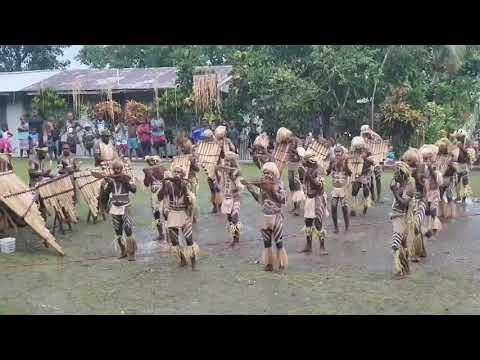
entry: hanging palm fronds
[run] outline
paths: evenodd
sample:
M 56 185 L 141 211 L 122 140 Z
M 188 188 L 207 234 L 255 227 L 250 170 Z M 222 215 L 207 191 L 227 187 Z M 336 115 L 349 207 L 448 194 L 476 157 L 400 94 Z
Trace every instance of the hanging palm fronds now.
M 122 111 L 120 105 L 115 101 L 111 100 L 107 100 L 107 101 L 100 102 L 95 105 L 95 111 L 103 114 L 105 120 L 107 121 L 116 122 L 120 116 Z
M 146 105 L 139 102 L 137 102 L 133 100 L 129 100 L 126 104 L 125 111 L 125 116 L 127 121 L 133 124 L 138 124 L 145 120 L 148 114 L 148 109 Z
M 217 86 L 218 85 L 217 76 L 214 72 L 211 74 L 201 74 L 193 76 L 193 95 L 195 104 L 195 108 L 197 113 L 202 114 L 206 112 L 211 112 L 216 109 L 219 110 L 221 105 L 220 96 Z
M 75 88 L 73 89 L 72 90 L 73 108 L 73 110 L 74 114 L 77 119 L 79 117 L 80 107 L 81 106 L 80 101 L 81 103 L 79 89 Z

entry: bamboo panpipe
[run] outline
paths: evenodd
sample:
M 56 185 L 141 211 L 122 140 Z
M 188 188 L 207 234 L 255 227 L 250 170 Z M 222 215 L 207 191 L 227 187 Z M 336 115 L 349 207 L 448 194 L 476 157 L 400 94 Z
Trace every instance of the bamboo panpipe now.
M 286 166 L 288 153 L 290 146 L 290 142 L 285 142 L 277 145 L 275 151 L 274 156 L 275 162 L 279 171 L 281 175 L 285 166 Z
M 206 171 L 207 175 L 211 178 L 215 176 L 214 172 L 215 168 L 219 161 L 221 151 L 221 147 L 218 143 L 213 141 L 211 142 L 204 141 L 200 142 L 196 150 L 198 157 L 198 161 L 201 167 Z

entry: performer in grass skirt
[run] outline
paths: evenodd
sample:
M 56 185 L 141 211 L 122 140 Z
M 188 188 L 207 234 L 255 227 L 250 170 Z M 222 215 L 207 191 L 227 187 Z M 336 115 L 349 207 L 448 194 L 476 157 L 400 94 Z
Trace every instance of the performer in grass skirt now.
M 244 185 L 241 183 L 242 179 L 240 168 L 238 161 L 238 156 L 235 152 L 228 151 L 225 155 L 225 162 L 224 166 L 218 165 L 215 171 L 216 173 L 216 185 L 221 191 L 223 199 L 221 207 L 221 213 L 227 215 L 227 229 L 232 239 L 231 244 L 232 247 L 240 241 L 241 225 L 239 221 L 240 209 L 240 192 L 244 189 Z
M 442 181 L 442 176 L 436 167 L 436 157 L 438 153 L 438 147 L 429 144 L 421 147 L 420 151 L 425 168 L 426 213 L 427 230 L 425 234 L 429 239 L 432 236 L 436 236 L 441 229 L 441 223 L 439 219 L 440 188 Z
M 393 251 L 394 265 L 395 276 L 404 276 L 410 272 L 408 255 L 409 253 L 407 239 L 409 232 L 409 227 L 412 223 L 409 219 L 409 211 L 411 208 L 415 190 L 414 180 L 411 175 L 411 169 L 407 163 L 400 161 L 395 163 L 395 168 L 393 177 L 390 188 L 394 197 L 392 208 L 392 212 L 390 216 L 392 221 L 393 231 L 391 242 L 391 246 Z
M 158 194 L 158 200 L 163 202 L 164 198 L 168 203 L 168 209 L 166 209 L 168 233 L 168 236 L 171 243 L 171 250 L 173 254 L 179 261 L 181 267 L 187 266 L 189 260 L 193 271 L 196 269 L 196 264 L 199 253 L 199 246 L 193 241 L 192 222 L 192 211 L 196 200 L 194 194 L 189 190 L 188 181 L 184 179 L 185 173 L 181 166 L 176 166 L 173 170 L 173 178 L 166 180 L 163 187 Z M 180 246 L 179 235 L 181 229 L 186 245 Z
M 475 158 L 475 152 L 472 146 L 468 143 L 466 131 L 460 128 L 455 134 L 457 148 L 455 152 L 455 156 L 454 160 L 457 164 L 457 184 L 456 188 L 457 196 L 457 201 L 461 200 L 462 204 L 466 204 L 466 198 L 472 195 L 472 190 L 469 181 L 469 169 L 471 165 Z
M 119 258 L 123 258 L 128 257 L 128 261 L 135 261 L 135 255 L 137 248 L 136 242 L 133 236 L 133 219 L 131 215 L 129 192 L 136 193 L 136 186 L 132 179 L 127 175 L 123 173 L 123 162 L 117 159 L 113 161 L 112 168 L 114 176 L 105 177 L 106 184 L 105 191 L 105 197 L 108 198 L 111 194 L 111 206 L 109 212 L 112 217 L 113 226 L 116 236 L 116 240 L 120 248 L 121 253 Z M 126 247 L 123 241 L 124 233 L 126 237 Z
M 214 177 L 212 177 L 208 176 L 207 181 L 210 190 L 211 196 L 212 209 L 211 213 L 218 213 L 220 208 L 219 204 L 220 190 L 219 188 L 215 186 L 215 181 Z M 204 131 L 203 136 L 204 141 L 211 142 L 216 141 L 214 133 L 209 129 L 208 129 Z
M 301 202 L 304 201 L 305 197 L 303 190 L 303 177 L 304 173 L 301 161 L 303 155 L 304 149 L 300 147 L 301 143 L 300 140 L 288 129 L 283 127 L 277 130 L 277 139 L 276 137 L 277 144 L 288 142 L 290 144 L 288 148 L 287 157 L 288 181 L 290 193 L 290 198 L 293 204 L 292 213 L 296 216 L 300 215 Z
M 368 208 L 372 206 L 371 190 L 372 170 L 374 163 L 370 153 L 366 147 L 365 142 L 362 137 L 354 137 L 352 140 L 352 149 L 355 155 L 363 162 L 360 176 L 353 180 L 352 185 L 352 198 L 355 200 L 361 189 L 363 197 L 361 202 L 359 205 L 363 210 L 363 216 L 367 213 Z M 356 209 L 351 209 L 351 216 L 356 216 Z
M 381 196 L 381 183 L 382 169 L 383 163 L 379 163 L 374 165 L 373 170 L 373 175 L 374 179 L 372 179 L 372 183 L 370 188 L 372 195 L 372 199 L 376 199 L 377 202 L 382 203 Z M 382 141 L 381 136 L 374 131 L 367 125 L 362 125 L 360 131 L 360 135 L 367 141 Z M 375 180 L 376 194 L 374 192 L 373 180 L 374 182 Z
M 409 148 L 402 157 L 402 160 L 409 165 L 415 184 L 415 191 L 414 198 L 412 201 L 412 213 L 413 219 L 412 219 L 414 231 L 412 242 L 409 245 L 409 251 L 412 261 L 418 261 L 418 258 L 427 256 L 423 238 L 422 225 L 426 215 L 426 190 L 425 186 L 426 178 L 426 174 L 425 165 L 423 164 L 421 155 L 418 149 L 413 148 Z
M 348 158 L 346 154 L 346 150 L 342 145 L 338 144 L 334 147 L 334 158 L 329 162 L 329 166 L 326 173 L 328 175 L 332 174 L 332 185 L 333 187 L 331 195 L 332 196 L 331 203 L 331 210 L 334 227 L 334 233 L 338 233 L 338 216 L 337 214 L 338 204 L 340 204 L 342 210 L 345 227 L 345 231 L 348 231 L 350 220 L 349 205 L 347 199 L 348 183 L 348 179 L 352 174 L 352 173 L 349 167 Z
M 456 215 L 456 205 L 454 201 L 454 194 L 456 171 L 456 165 L 451 149 L 451 143 L 449 139 L 445 137 L 436 142 L 436 146 L 438 147 L 437 168 L 442 165 L 442 162 L 446 164 L 445 169 L 442 174 L 443 180 L 440 186 L 440 206 L 442 214 L 445 219 L 454 218 Z
M 284 219 L 281 210 L 286 201 L 286 192 L 280 178 L 280 174 L 275 163 L 268 162 L 263 165 L 262 170 L 263 176 L 261 180 L 253 184 L 245 181 L 244 183 L 256 201 L 262 204 L 262 209 L 264 216 L 264 223 L 262 227 L 261 232 L 264 244 L 264 262 L 266 271 L 272 271 L 276 268 L 283 271 L 288 265 L 288 258 L 283 241 L 283 225 Z M 275 243 L 276 251 L 274 252 L 272 248 L 273 243 Z
M 144 185 L 151 190 L 151 205 L 154 222 L 154 225 L 158 233 L 157 241 L 161 242 L 165 240 L 165 227 L 166 217 L 164 217 L 164 202 L 158 200 L 158 192 L 162 189 L 164 181 L 165 169 L 161 164 L 161 158 L 158 156 L 146 156 L 145 160 L 149 166 L 148 168 L 144 168 L 143 171 L 145 175 L 144 180 Z
M 324 184 L 323 175 L 326 173 L 319 163 L 315 158 L 315 153 L 309 149 L 305 154 L 303 159 L 303 163 L 305 170 L 305 192 L 306 196 L 304 209 L 306 246 L 301 252 L 312 253 L 312 238 L 314 237 L 319 240 L 320 246 L 320 255 L 327 255 L 328 253 L 325 249 L 325 243 L 326 233 L 323 227 L 323 218 L 328 214 L 326 194 L 324 190 Z
M 198 163 L 197 157 L 193 150 L 193 145 L 191 140 L 184 136 L 177 140 L 178 147 L 184 155 L 190 155 L 190 166 L 188 174 L 188 180 L 189 190 L 197 197 L 199 187 L 198 174 L 200 170 Z M 198 222 L 199 210 L 197 205 L 193 210 L 192 219 L 193 223 Z

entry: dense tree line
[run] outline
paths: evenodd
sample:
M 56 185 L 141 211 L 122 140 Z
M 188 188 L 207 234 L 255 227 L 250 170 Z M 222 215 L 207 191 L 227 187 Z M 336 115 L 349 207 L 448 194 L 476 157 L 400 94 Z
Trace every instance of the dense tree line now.
M 329 136 L 347 131 L 355 135 L 362 123 L 370 124 L 385 136 L 391 136 L 398 151 L 410 144 L 437 140 L 441 130 L 453 131 L 458 126 L 474 127 L 477 121 L 475 107 L 478 101 L 479 90 L 480 52 L 476 46 L 456 45 L 431 46 L 423 45 L 408 46 L 360 45 L 252 45 L 248 46 L 220 45 L 138 45 L 112 45 L 108 46 L 85 46 L 79 56 L 80 61 L 94 68 L 117 67 L 143 67 L 176 66 L 179 70 L 179 90 L 175 111 L 182 116 L 189 112 L 193 68 L 200 65 L 234 65 L 234 79 L 228 95 L 225 99 L 221 111 L 221 115 L 230 120 L 242 121 L 244 115 L 257 115 L 261 117 L 265 128 L 271 130 L 284 125 L 302 134 L 313 128 Z M 171 94 L 162 99 L 162 106 L 172 111 Z M 209 120 L 219 114 L 204 114 Z
M 63 45 L 0 45 L 0 72 L 6 72 L 32 70 L 60 69 L 68 66 L 69 62 L 68 60 L 62 61 L 58 58 L 63 56 L 63 50 L 69 46 Z

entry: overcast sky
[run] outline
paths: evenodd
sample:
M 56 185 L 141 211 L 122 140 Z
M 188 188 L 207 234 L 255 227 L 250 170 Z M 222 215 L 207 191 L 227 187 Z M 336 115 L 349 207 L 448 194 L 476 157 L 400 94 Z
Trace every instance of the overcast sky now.
M 68 48 L 64 49 L 64 57 L 62 58 L 70 60 L 70 64 L 69 69 L 83 69 L 88 68 L 87 66 L 82 64 L 73 58 L 79 53 L 79 52 L 83 45 L 73 45 Z

